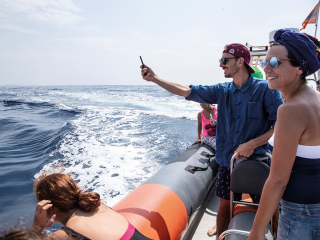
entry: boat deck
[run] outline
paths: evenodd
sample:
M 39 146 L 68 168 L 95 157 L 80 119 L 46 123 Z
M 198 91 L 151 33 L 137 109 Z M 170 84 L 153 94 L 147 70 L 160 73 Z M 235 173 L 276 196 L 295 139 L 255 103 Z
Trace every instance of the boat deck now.
M 197 240 L 212 239 L 210 240 L 216 239 L 216 236 L 210 237 L 207 234 L 208 229 L 212 227 L 216 224 L 216 220 L 217 212 L 219 204 L 219 198 L 215 195 L 214 191 L 212 191 L 204 208 L 201 213 L 201 209 L 200 208 L 198 214 L 202 214 L 203 211 L 203 213 L 202 217 L 192 238 L 192 240 Z
M 182 240 L 202 240 L 206 239 L 215 240 L 217 236 L 210 237 L 207 235 L 207 231 L 216 224 L 216 220 L 217 212 L 219 204 L 219 199 L 215 194 L 214 192 L 215 188 L 215 183 L 214 183 L 200 208 L 193 214 L 190 220 L 190 224 L 187 230 L 183 235 L 181 239 Z

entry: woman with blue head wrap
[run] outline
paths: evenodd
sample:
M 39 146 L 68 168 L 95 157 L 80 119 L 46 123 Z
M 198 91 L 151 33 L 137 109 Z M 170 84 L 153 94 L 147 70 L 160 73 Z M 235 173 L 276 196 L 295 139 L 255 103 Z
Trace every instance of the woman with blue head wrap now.
M 272 153 L 272 160 L 270 174 L 264 186 L 259 207 L 249 238 L 251 240 L 264 239 L 265 229 L 273 214 L 280 204 L 280 213 L 277 239 L 315 239 L 320 236 L 320 123 L 320 102 L 315 91 L 307 86 L 305 77 L 317 71 L 320 67 L 319 56 L 318 40 L 305 34 L 297 33 L 286 30 L 278 30 L 274 36 L 274 41 L 267 54 L 266 59 L 261 64 L 269 84 L 269 88 L 279 90 L 286 102 L 278 108 L 277 117 L 274 133 L 268 144 Z

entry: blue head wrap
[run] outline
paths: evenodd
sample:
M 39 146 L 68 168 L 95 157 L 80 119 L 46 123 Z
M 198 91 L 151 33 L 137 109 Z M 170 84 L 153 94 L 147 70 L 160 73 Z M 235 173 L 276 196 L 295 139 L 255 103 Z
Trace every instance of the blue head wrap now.
M 280 29 L 274 34 L 274 38 L 275 42 L 278 42 L 285 46 L 295 57 L 298 61 L 301 68 L 305 76 L 307 76 L 317 71 L 320 67 L 320 63 L 318 59 L 317 52 L 318 48 L 314 42 L 305 34 L 292 32 L 289 30 L 284 30 Z

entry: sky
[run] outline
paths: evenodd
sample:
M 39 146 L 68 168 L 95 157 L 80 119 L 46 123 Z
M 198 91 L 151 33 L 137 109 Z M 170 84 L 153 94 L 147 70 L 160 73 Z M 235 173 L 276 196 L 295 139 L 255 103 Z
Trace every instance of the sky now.
M 223 72 L 219 67 L 219 59 L 226 44 L 235 42 L 243 44 L 248 43 L 255 46 L 268 45 L 269 32 L 276 29 L 293 27 L 300 29 L 304 20 L 317 4 L 318 0 L 270 0 L 266 1 L 210 0 L 107 0 L 0 0 L 0 85 L 10 84 L 23 85 L 135 85 L 154 84 L 142 80 L 140 73 L 140 56 L 142 56 L 144 63 L 151 67 L 157 75 L 165 79 L 186 85 L 195 84 L 210 85 L 231 80 L 223 78 Z M 316 24 L 309 24 L 304 32 L 314 36 Z

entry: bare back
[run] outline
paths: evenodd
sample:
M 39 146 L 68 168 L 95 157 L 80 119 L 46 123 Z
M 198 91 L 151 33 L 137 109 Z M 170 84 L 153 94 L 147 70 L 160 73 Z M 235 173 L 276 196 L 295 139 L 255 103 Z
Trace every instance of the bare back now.
M 66 225 L 68 227 L 88 238 L 95 240 L 106 240 L 104 239 L 113 240 L 119 240 L 123 235 L 126 231 L 128 227 L 128 221 L 121 215 L 105 205 L 101 204 L 97 211 L 95 213 L 91 213 L 85 212 L 81 210 L 76 210 L 75 214 L 70 218 Z M 62 236 L 64 234 L 61 229 L 59 233 L 53 234 Z M 68 239 L 67 237 L 62 239 Z

